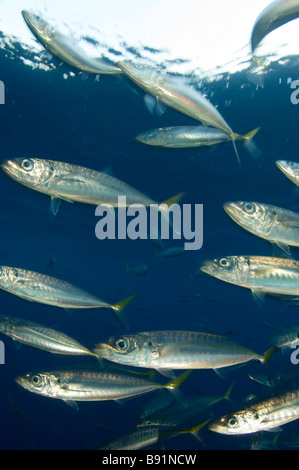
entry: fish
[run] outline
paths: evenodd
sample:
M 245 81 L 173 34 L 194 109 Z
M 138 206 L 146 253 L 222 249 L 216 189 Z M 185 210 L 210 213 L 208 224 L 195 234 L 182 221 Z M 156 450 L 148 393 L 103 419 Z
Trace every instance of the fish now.
M 226 282 L 230 283 L 250 289 L 256 301 L 260 302 L 263 298 L 265 294 L 275 295 L 295 300 L 299 299 L 299 262 L 292 259 L 260 256 L 229 256 L 212 260 L 204 261 L 200 267 L 200 271 Z
M 14 267 L 0 266 L 0 288 L 23 299 L 40 303 L 68 309 L 95 308 L 103 308 L 112 309 L 119 320 L 123 323 L 120 314 L 125 307 L 136 297 L 134 296 L 129 297 L 115 304 L 110 304 L 87 292 L 73 285 L 62 280 L 39 273 Z
M 149 270 L 148 266 L 144 264 L 135 265 L 131 266 L 127 264 L 126 263 L 126 267 L 127 271 L 130 271 L 138 275 L 146 275 Z
M 100 447 L 96 447 L 95 450 L 139 450 L 153 445 L 157 443 L 159 439 L 160 430 L 160 426 L 151 426 L 141 429 L 135 430 L 127 434 L 121 436 L 106 443 L 101 445 Z
M 144 404 L 143 404 L 141 409 L 138 415 L 140 419 L 147 421 L 148 417 L 168 407 L 175 401 L 175 397 L 167 392 L 167 390 L 159 390 L 155 395 L 151 396 L 149 400 Z M 185 407 L 180 401 L 176 401 L 180 407 Z
M 74 355 L 87 355 L 94 356 L 96 355 L 73 339 L 63 333 L 36 323 L 11 316 L 4 315 L 0 315 L 0 332 L 5 335 L 21 343 L 46 351 L 57 354 Z
M 250 405 L 244 407 L 234 412 L 224 416 L 209 425 L 209 430 L 222 434 L 235 435 L 249 434 L 262 431 L 275 430 L 282 425 L 293 421 L 299 418 L 299 388 L 272 396 L 259 401 L 250 402 Z
M 201 443 L 198 433 L 203 427 L 207 425 L 210 420 L 207 420 L 195 426 L 183 429 L 177 429 L 169 431 L 162 430 L 159 425 L 154 425 L 141 428 L 108 442 L 100 447 L 96 448 L 96 450 L 137 450 L 146 448 L 166 439 L 182 434 L 193 434 Z
M 290 254 L 289 246 L 299 246 L 299 214 L 295 212 L 286 209 L 271 205 L 257 202 L 251 202 L 239 201 L 224 204 L 223 208 L 228 215 L 238 224 L 242 227 L 255 235 L 267 240 L 273 244 L 277 245 L 286 253 Z
M 166 249 L 162 250 L 158 252 L 157 253 L 158 256 L 167 257 L 177 256 L 180 255 L 185 252 L 185 248 L 180 246 L 175 246 L 177 247 L 173 247 Z
M 279 329 L 272 337 L 271 342 L 274 347 L 278 349 L 285 350 L 286 348 L 290 348 L 297 341 L 299 345 L 299 326 L 293 326 L 291 327 L 286 328 L 288 327 L 279 328 Z
M 26 390 L 46 397 L 59 399 L 64 401 L 71 406 L 77 408 L 76 402 L 81 401 L 96 401 L 119 400 L 147 393 L 156 390 L 165 388 L 169 390 L 174 390 L 182 384 L 190 375 L 189 371 L 174 379 L 165 384 L 155 382 L 138 377 L 134 374 L 121 374 L 112 372 L 93 370 L 83 370 L 62 369 L 46 371 L 31 372 L 15 378 L 15 382 L 20 386 Z
M 229 401 L 232 388 L 234 384 L 232 384 L 223 396 L 200 396 L 198 395 L 185 398 L 183 404 L 177 400 L 175 400 L 170 404 L 162 409 L 155 410 L 146 416 L 137 424 L 137 428 L 157 425 L 162 427 L 166 426 L 170 427 L 180 425 L 187 421 L 194 420 L 197 415 L 202 413 L 206 413 L 206 411 L 222 401 L 226 400 Z
M 276 161 L 276 165 L 282 172 L 285 176 L 297 186 L 299 186 L 299 163 L 296 162 L 279 160 L 280 161 Z
M 138 204 L 147 207 L 158 202 L 154 200 L 120 180 L 104 172 L 100 172 L 76 165 L 67 163 L 49 160 L 33 158 L 15 158 L 17 159 L 4 161 L 1 165 L 2 170 L 14 180 L 32 189 L 51 196 L 51 204 L 53 215 L 57 214 L 61 200 L 69 202 L 77 202 L 95 205 L 103 204 L 107 204 L 113 207 L 119 207 L 119 196 L 126 196 L 125 205 Z M 162 209 L 167 210 L 168 207 L 178 202 L 183 196 L 183 192 L 161 203 Z
M 168 148 L 189 148 L 215 145 L 221 143 L 226 142 L 231 140 L 232 137 L 222 131 L 215 128 L 210 128 L 203 126 L 172 126 L 174 127 L 155 128 L 139 134 L 135 139 L 137 141 L 147 145 L 158 146 Z M 241 135 L 234 133 L 234 139 L 245 142 L 249 142 L 256 134 L 260 128 L 257 128 L 252 131 L 244 135 Z
M 118 337 L 110 337 L 107 341 L 96 344 L 93 352 L 100 357 L 116 363 L 139 367 L 152 368 L 162 372 L 166 370 L 183 369 L 216 369 L 244 363 L 253 360 L 258 360 L 264 362 L 263 356 L 255 353 L 248 349 L 223 336 L 200 332 L 173 330 L 145 332 L 130 335 L 125 335 Z
M 257 18 L 254 24 L 252 29 L 250 42 L 251 44 L 251 50 L 253 55 L 258 46 L 265 37 L 274 30 L 294 19 L 299 17 L 299 0 L 277 0 L 270 3 L 260 14 Z
M 219 112 L 209 100 L 201 93 L 192 86 L 188 84 L 183 77 L 161 73 L 151 66 L 144 64 L 135 64 L 129 60 L 123 60 L 115 64 L 120 67 L 124 74 L 146 92 L 153 96 L 159 101 L 192 118 L 200 121 L 203 125 L 214 127 L 228 135 L 232 141 L 238 161 L 240 161 L 237 149 L 235 143 L 235 135 L 231 128 Z
M 37 39 L 45 48 L 49 52 L 69 65 L 84 72 L 98 74 L 120 74 L 122 73 L 119 67 L 106 61 L 101 58 L 96 58 L 88 57 L 83 49 L 82 49 L 72 40 L 67 36 L 54 29 L 54 28 L 40 17 L 26 10 L 22 10 L 22 15 L 28 27 Z

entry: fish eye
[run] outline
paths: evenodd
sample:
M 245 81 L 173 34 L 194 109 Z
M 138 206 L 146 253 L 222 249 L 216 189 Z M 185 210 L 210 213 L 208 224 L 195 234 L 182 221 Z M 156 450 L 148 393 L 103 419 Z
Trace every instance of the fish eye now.
M 31 171 L 34 167 L 34 162 L 32 160 L 28 159 L 24 159 L 21 164 L 21 167 L 26 171 Z
M 251 203 L 246 203 L 244 207 L 244 210 L 249 214 L 253 214 L 255 212 L 255 208 L 253 204 Z
M 129 345 L 127 340 L 125 338 L 121 338 L 117 340 L 115 344 L 117 349 L 122 352 L 122 351 L 126 351 Z
M 40 375 L 36 375 L 32 377 L 31 380 L 32 384 L 35 386 L 41 386 L 42 384 L 42 379 Z
M 229 265 L 230 263 L 228 262 L 230 261 L 225 258 L 222 258 L 219 262 L 220 265 L 224 267 L 230 266 Z
M 228 426 L 231 427 L 236 427 L 238 424 L 238 420 L 236 416 L 233 416 L 229 418 L 227 422 Z

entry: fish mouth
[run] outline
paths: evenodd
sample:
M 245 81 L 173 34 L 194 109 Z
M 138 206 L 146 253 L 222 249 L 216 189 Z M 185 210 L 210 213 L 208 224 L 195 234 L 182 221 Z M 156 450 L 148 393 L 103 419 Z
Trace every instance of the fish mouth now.
M 231 434 L 228 432 L 226 432 L 226 428 L 225 428 L 217 421 L 208 426 L 208 430 L 210 430 L 210 431 L 222 434 Z
M 238 217 L 241 211 L 241 210 L 238 203 L 230 202 L 232 203 L 225 203 L 223 206 L 223 208 L 228 215 L 233 219 L 237 219 L 240 217 Z
M 211 261 L 204 261 L 199 268 L 199 270 L 207 274 L 211 274 L 212 270 L 212 265 Z
M 6 173 L 11 176 L 15 176 L 19 169 L 18 165 L 14 162 L 11 160 L 5 160 L 1 165 L 1 169 Z
M 28 11 L 24 10 L 22 10 L 21 13 L 23 17 L 26 22 L 27 23 L 31 22 L 33 15 L 31 15 Z
M 35 34 L 42 34 L 44 31 L 46 27 L 46 23 L 38 16 L 26 10 L 22 10 L 21 13 L 30 30 Z
M 293 175 L 293 171 L 292 170 L 287 162 L 288 161 L 276 161 L 276 165 L 279 169 L 283 173 L 287 176 L 291 176 Z
M 25 377 L 21 376 L 15 378 L 15 382 L 21 387 L 28 390 L 29 389 L 28 382 Z

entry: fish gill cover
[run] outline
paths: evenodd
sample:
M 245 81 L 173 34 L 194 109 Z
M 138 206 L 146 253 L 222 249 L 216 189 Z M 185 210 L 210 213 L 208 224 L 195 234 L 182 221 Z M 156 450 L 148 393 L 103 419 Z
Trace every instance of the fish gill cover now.
M 36 179 L 33 188 L 2 168 L 0 202 L 1 237 L 0 258 L 1 315 L 42 325 L 47 333 L 61 332 L 91 351 L 100 343 L 110 342 L 126 354 L 127 338 L 139 332 L 164 331 L 194 331 L 223 336 L 263 357 L 266 363 L 251 361 L 231 368 L 194 370 L 190 376 L 181 378 L 183 372 L 132 367 L 90 357 L 69 357 L 15 342 L 5 334 L 5 324 L 1 323 L 0 365 L 1 449 L 80 449 L 105 448 L 105 443 L 120 439 L 119 449 L 138 427 L 142 415 L 153 412 L 159 428 L 160 443 L 151 429 L 145 444 L 169 450 L 286 449 L 297 447 L 298 420 L 283 426 L 278 438 L 276 433 L 229 436 L 213 432 L 207 424 L 246 406 L 250 397 L 260 400 L 298 387 L 298 361 L 296 340 L 287 348 L 273 347 L 273 340 L 282 328 L 294 329 L 291 337 L 297 339 L 298 307 L 296 299 L 261 295 L 203 274 L 199 269 L 204 261 L 236 256 L 289 257 L 299 261 L 297 246 L 281 246 L 252 233 L 235 223 L 223 210 L 223 204 L 236 201 L 259 202 L 299 213 L 298 193 L 295 185 L 276 167 L 276 161 L 298 162 L 298 21 L 296 15 L 297 2 L 275 2 L 275 8 L 284 3 L 291 13 L 280 10 L 281 26 L 267 34 L 267 11 L 258 24 L 254 57 L 250 46 L 254 23 L 269 2 L 221 1 L 201 2 L 186 0 L 182 10 L 180 1 L 135 2 L 97 2 L 37 2 L 32 0 L 24 6 L 22 1 L 2 2 L 0 20 L 1 163 L 20 161 L 24 172 L 31 170 L 37 158 L 102 172 L 105 196 L 116 199 L 118 184 L 125 184 L 149 200 L 189 206 L 192 210 L 190 233 L 196 229 L 195 205 L 203 207 L 202 242 L 196 249 L 184 249 L 185 238 L 98 238 L 96 228 L 95 205 L 81 203 L 86 188 L 97 194 L 99 187 L 82 172 L 57 173 L 50 163 L 52 187 L 42 192 Z M 157 390 L 119 403 L 112 401 L 77 402 L 78 412 L 60 400 L 32 394 L 17 385 L 14 379 L 32 372 L 36 386 L 40 372 L 81 370 L 80 378 L 92 371 L 115 373 L 166 385 L 177 390 Z M 18 267 L 72 284 L 115 307 L 114 316 L 109 309 L 58 309 L 56 295 L 67 295 L 59 283 L 49 294 L 47 284 L 19 279 Z M 142 133 L 176 126 L 185 129 L 180 138 L 189 145 L 185 148 L 168 148 L 135 141 Z M 152 86 L 160 83 L 158 92 L 146 91 L 125 73 L 118 73 L 122 63 L 136 66 L 143 63 L 153 74 Z M 146 344 L 147 353 L 165 355 L 183 354 L 200 346 L 192 340 L 181 346 L 155 344 L 149 339 Z M 30 26 L 30 17 L 51 26 L 53 50 Z M 23 299 L 6 289 L 8 281 L 33 296 L 50 296 L 50 305 Z M 206 135 L 218 111 L 231 131 L 217 128 L 221 136 Z M 197 132 L 186 133 L 186 126 L 198 127 L 208 141 L 190 144 Z M 187 105 L 193 107 L 196 89 L 196 112 L 206 112 L 197 120 L 184 113 Z M 165 101 L 165 90 L 175 94 L 176 107 Z M 6 265 L 13 268 L 11 278 L 3 280 Z M 285 230 L 295 230 L 294 220 L 286 219 Z M 79 390 L 78 383 L 66 383 L 65 389 Z M 203 96 L 213 107 L 201 108 Z M 83 70 L 84 64 L 95 66 L 100 70 Z M 280 279 L 287 283 L 287 275 L 279 270 Z M 160 77 L 171 77 L 170 82 L 160 81 Z M 192 88 L 192 94 L 178 93 Z M 178 427 L 189 432 L 177 433 Z M 193 436 L 198 430 L 200 441 Z

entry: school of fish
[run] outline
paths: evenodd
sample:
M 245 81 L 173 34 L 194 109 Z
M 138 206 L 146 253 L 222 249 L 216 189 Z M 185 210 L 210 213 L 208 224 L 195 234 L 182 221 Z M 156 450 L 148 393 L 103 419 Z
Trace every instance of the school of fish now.
M 200 442 L 199 432 L 205 427 L 208 431 L 235 436 L 276 429 L 299 418 L 299 391 L 298 384 L 286 390 L 278 391 L 238 407 L 222 416 L 207 418 L 204 412 L 222 401 L 228 405 L 233 391 L 233 384 L 223 396 L 212 391 L 209 397 L 196 396 L 183 398 L 179 388 L 192 374 L 211 369 L 220 374 L 231 367 L 242 366 L 251 362 L 259 364 L 260 371 L 268 372 L 267 364 L 274 354 L 290 347 L 298 337 L 298 327 L 282 333 L 263 351 L 257 352 L 225 335 L 208 333 L 203 331 L 172 330 L 128 332 L 128 324 L 122 312 L 135 298 L 135 292 L 121 301 L 111 303 L 63 280 L 33 271 L 23 266 L 0 266 L 0 289 L 29 301 L 66 309 L 110 309 L 127 331 L 109 338 L 101 338 L 91 351 L 66 334 L 39 323 L 0 313 L 0 333 L 22 344 L 53 354 L 76 356 L 91 356 L 89 368 L 59 368 L 51 370 L 26 371 L 15 379 L 18 385 L 29 392 L 62 401 L 77 409 L 77 402 L 120 400 L 147 394 L 153 398 L 148 400 L 134 431 L 116 439 L 99 445 L 98 449 L 130 450 L 146 448 L 180 434 L 192 434 Z M 195 126 L 166 127 L 146 130 L 134 138 L 145 145 L 172 148 L 182 148 L 208 146 L 231 142 L 239 164 L 240 158 L 236 144 L 246 143 L 252 140 L 260 129 L 256 128 L 243 135 L 234 132 L 220 112 L 203 94 L 184 78 L 161 71 L 145 63 L 121 59 L 115 64 L 103 57 L 91 59 L 70 40 L 38 16 L 28 11 L 22 11 L 23 18 L 38 41 L 53 55 L 71 67 L 87 73 L 122 75 L 156 100 L 197 122 Z M 199 270 L 222 281 L 249 289 L 260 304 L 266 295 L 276 295 L 284 301 L 299 302 L 299 262 L 291 258 L 291 247 L 299 247 L 299 213 L 263 202 L 251 201 L 222 202 L 223 208 L 230 219 L 253 235 L 265 239 L 280 250 L 281 256 L 267 256 L 240 254 L 202 261 Z M 61 201 L 117 207 L 119 196 L 126 196 L 126 203 L 148 206 L 158 201 L 105 172 L 65 162 L 27 156 L 20 158 L 11 158 L 1 163 L 2 171 L 17 182 L 36 191 L 50 196 L 52 213 L 56 216 Z M 256 56 L 258 47 L 270 32 L 299 16 L 299 0 L 276 0 L 263 10 L 253 26 L 250 42 L 252 55 Z M 275 165 L 293 183 L 299 187 L 299 163 L 279 160 Z M 146 265 L 127 266 L 127 270 L 143 277 L 149 269 Z M 180 247 L 167 250 L 162 247 L 159 256 L 174 256 L 185 252 Z M 181 201 L 182 193 L 164 201 L 165 211 L 172 203 Z M 192 426 L 184 428 L 183 423 L 191 418 L 196 419 Z M 105 299 L 104 282 L 100 293 Z

